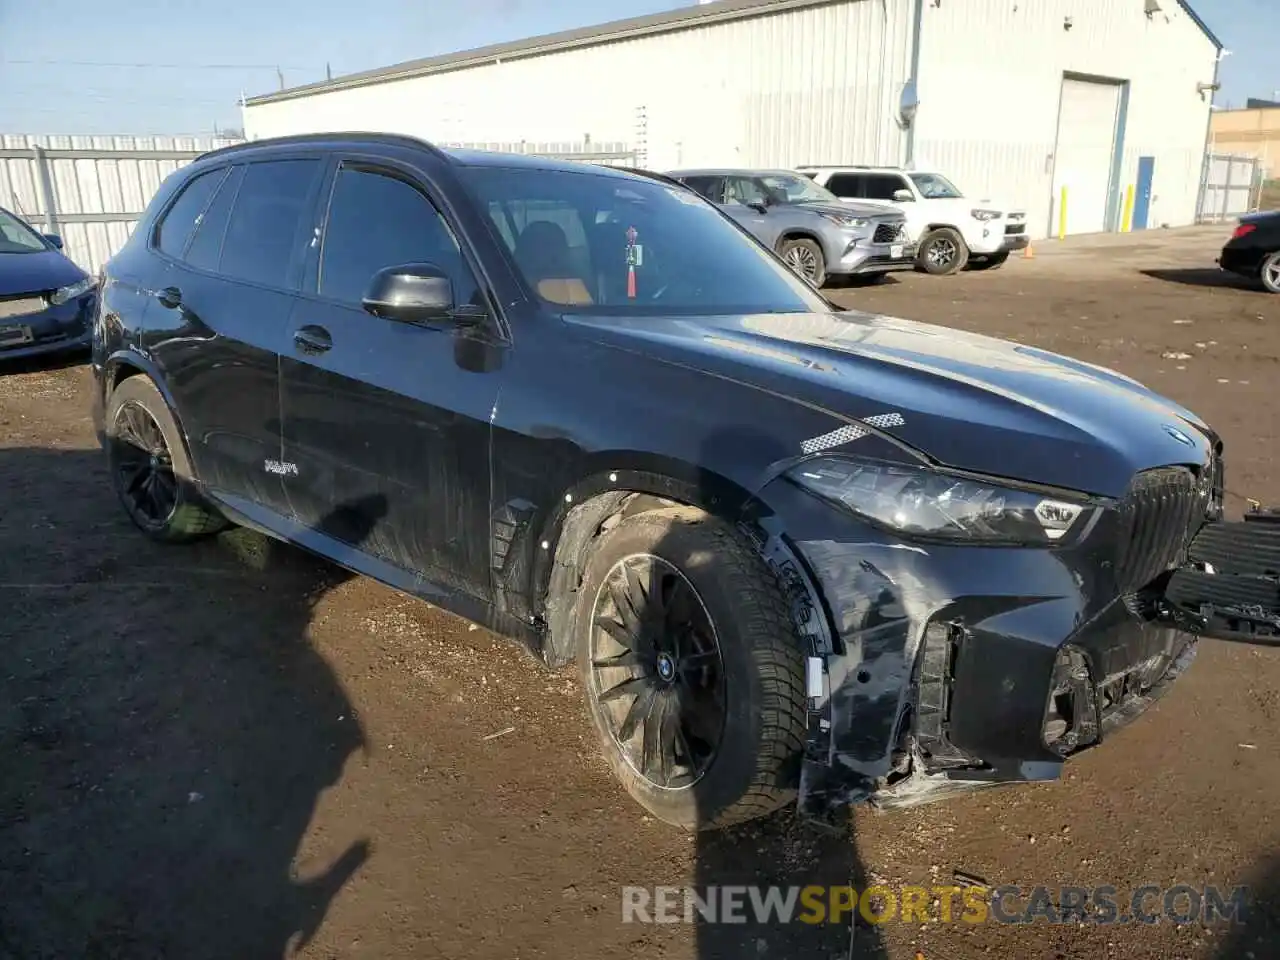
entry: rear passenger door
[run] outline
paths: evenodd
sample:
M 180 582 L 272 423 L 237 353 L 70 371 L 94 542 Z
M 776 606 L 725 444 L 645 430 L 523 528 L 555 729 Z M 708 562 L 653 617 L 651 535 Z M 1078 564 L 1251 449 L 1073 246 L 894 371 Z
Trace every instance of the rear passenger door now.
M 285 485 L 297 519 L 308 527 L 446 587 L 487 600 L 490 595 L 490 493 L 489 432 L 506 344 L 492 325 L 463 326 L 447 321 L 429 325 L 380 318 L 362 309 L 361 299 L 376 271 L 400 264 L 430 262 L 445 270 L 452 280 L 455 304 L 489 305 L 455 235 L 420 176 L 387 160 L 343 157 L 336 163 L 326 195 L 320 242 L 309 267 L 306 288 L 290 319 L 281 368 Z
M 865 175 L 849 173 L 836 173 L 831 176 L 826 184 L 826 188 L 838 198 L 851 200 L 867 198 L 865 179 Z
M 307 249 L 314 239 L 309 224 L 323 169 L 321 156 L 294 155 L 229 166 L 182 249 L 169 248 L 170 267 L 157 298 L 160 308 L 148 313 L 147 347 L 164 370 L 188 438 L 198 478 L 235 507 L 259 505 L 277 513 L 288 513 L 277 466 L 281 447 L 277 358 L 288 342 L 286 329 Z M 166 242 L 163 221 L 158 238 Z

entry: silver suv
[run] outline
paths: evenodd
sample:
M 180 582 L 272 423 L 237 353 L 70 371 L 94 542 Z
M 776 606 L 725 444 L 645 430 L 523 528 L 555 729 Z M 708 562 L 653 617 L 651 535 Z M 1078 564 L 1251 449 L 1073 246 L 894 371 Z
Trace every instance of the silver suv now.
M 894 270 L 910 270 L 914 267 L 915 246 L 908 238 L 904 214 L 880 206 L 845 202 L 803 175 L 790 171 L 726 169 L 671 170 L 668 174 L 712 201 L 762 242 L 774 249 L 793 269 L 818 287 L 830 276 L 880 275 Z

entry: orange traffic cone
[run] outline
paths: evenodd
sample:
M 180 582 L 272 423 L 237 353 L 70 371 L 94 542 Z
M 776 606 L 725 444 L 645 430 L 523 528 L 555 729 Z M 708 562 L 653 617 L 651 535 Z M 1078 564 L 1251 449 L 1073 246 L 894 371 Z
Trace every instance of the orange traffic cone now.
M 1033 243 L 1029 240 L 1027 245 L 1024 249 L 1023 254 L 1023 259 L 1034 259 Z

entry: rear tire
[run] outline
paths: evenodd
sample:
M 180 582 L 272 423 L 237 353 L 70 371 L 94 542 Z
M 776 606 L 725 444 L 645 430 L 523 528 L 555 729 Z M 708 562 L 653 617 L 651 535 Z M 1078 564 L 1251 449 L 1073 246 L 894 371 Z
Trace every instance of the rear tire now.
M 784 239 L 778 247 L 778 253 L 785 263 L 795 272 L 819 288 L 825 283 L 826 277 L 824 254 L 819 244 L 812 240 L 804 238 Z
M 732 527 L 694 508 L 672 507 L 626 518 L 595 541 L 575 603 L 574 629 L 581 675 L 590 713 L 606 760 L 629 794 L 659 820 L 690 830 L 714 829 L 767 815 L 796 797 L 806 726 L 803 654 L 784 595 L 771 570 L 747 540 Z
M 1280 250 L 1270 254 L 1264 259 L 1260 269 L 1260 279 L 1264 289 L 1271 293 L 1280 293 Z
M 105 409 L 106 447 L 113 486 L 131 521 L 152 539 L 169 543 L 189 542 L 213 534 L 228 526 L 227 521 L 204 505 L 193 485 L 191 467 L 178 426 L 156 385 L 142 374 L 125 379 L 109 396 Z
M 925 272 L 937 276 L 953 275 L 963 269 L 968 261 L 969 251 L 961 234 L 952 227 L 940 227 L 926 234 L 921 242 L 917 255 L 917 266 Z
M 1000 268 L 1007 262 L 1009 255 L 1006 251 L 978 260 L 970 260 L 969 265 L 970 269 L 980 271 L 996 270 Z

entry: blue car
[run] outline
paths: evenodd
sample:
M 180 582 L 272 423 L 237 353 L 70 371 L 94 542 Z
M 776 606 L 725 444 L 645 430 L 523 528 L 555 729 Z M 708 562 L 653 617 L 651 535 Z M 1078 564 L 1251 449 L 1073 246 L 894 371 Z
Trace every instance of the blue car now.
M 61 253 L 62 242 L 59 237 L 40 234 L 15 215 L 0 207 L 0 360 L 88 348 L 96 300 L 97 281 Z

